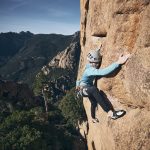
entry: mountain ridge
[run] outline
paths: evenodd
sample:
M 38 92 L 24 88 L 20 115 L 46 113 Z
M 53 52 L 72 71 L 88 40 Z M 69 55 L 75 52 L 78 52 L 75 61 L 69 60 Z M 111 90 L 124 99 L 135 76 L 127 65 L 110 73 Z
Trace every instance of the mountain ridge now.
M 72 42 L 74 35 L 69 35 L 65 36 L 60 34 L 40 34 L 34 35 L 32 34 L 32 37 L 24 42 L 25 43 L 21 45 L 23 46 L 8 60 L 0 67 L 0 74 L 3 79 L 13 80 L 18 81 L 25 82 L 29 84 L 31 84 L 33 82 L 34 78 L 35 75 L 40 71 L 41 67 L 48 63 L 48 61 L 52 59 L 57 53 L 62 51 Z M 25 33 L 23 32 L 18 34 L 31 34 L 30 32 Z M 12 33 L 10 34 L 15 34 L 16 36 L 16 33 Z M 9 34 L 11 33 L 7 33 L 5 34 Z

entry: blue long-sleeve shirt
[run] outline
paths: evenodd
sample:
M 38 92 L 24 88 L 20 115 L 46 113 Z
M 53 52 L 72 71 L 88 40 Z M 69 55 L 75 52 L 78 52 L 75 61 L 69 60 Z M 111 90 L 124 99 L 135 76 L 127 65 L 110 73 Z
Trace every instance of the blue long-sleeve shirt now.
M 83 74 L 81 78 L 81 80 L 76 82 L 76 86 L 92 86 L 93 84 L 93 82 L 96 76 L 105 76 L 113 72 L 114 70 L 120 66 L 120 65 L 116 63 L 112 63 L 112 64 L 105 68 L 101 69 L 97 69 L 93 67 L 92 66 L 91 64 L 87 64 Z

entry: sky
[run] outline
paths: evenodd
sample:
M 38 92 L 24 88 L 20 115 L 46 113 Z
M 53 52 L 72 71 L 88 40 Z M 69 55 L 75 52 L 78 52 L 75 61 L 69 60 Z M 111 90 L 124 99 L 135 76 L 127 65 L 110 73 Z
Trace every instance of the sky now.
M 0 0 L 0 32 L 7 32 L 11 31 L 12 32 L 29 31 L 36 34 L 41 33 L 47 34 L 54 33 L 68 35 L 70 35 L 77 31 L 79 31 L 80 13 L 80 0 Z

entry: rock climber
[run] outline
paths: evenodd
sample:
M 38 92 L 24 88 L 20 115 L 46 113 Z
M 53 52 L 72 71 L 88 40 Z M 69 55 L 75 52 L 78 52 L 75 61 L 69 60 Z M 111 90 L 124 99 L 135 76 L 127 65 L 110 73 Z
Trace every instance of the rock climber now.
M 130 54 L 122 55 L 120 56 L 118 60 L 107 67 L 102 69 L 100 67 L 102 59 L 102 55 L 100 53 L 100 49 L 102 48 L 100 48 L 96 50 L 92 50 L 88 53 L 87 58 L 88 62 L 89 62 L 86 66 L 82 76 L 80 80 L 76 82 L 76 90 L 84 97 L 88 97 L 91 103 L 91 111 L 92 123 L 99 122 L 99 121 L 95 116 L 95 111 L 97 104 L 98 103 L 102 108 L 105 112 L 107 112 L 109 117 L 114 120 L 119 118 L 125 115 L 126 111 L 122 110 L 115 110 L 110 102 L 104 98 L 103 92 L 100 90 L 93 84 L 96 77 L 100 77 L 98 78 L 104 77 L 108 75 L 114 71 L 126 62 L 130 56 Z

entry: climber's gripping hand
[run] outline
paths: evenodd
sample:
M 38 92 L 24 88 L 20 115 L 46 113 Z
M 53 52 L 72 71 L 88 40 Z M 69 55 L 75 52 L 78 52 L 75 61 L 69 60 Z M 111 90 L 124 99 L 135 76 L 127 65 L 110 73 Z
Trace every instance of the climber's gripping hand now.
M 124 55 L 122 54 L 120 55 L 118 60 L 117 63 L 119 64 L 123 64 L 131 57 L 131 53 L 130 55 L 129 53 Z
M 76 91 L 80 91 L 80 86 L 76 86 L 76 90 L 75 88 Z

